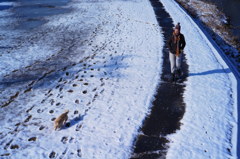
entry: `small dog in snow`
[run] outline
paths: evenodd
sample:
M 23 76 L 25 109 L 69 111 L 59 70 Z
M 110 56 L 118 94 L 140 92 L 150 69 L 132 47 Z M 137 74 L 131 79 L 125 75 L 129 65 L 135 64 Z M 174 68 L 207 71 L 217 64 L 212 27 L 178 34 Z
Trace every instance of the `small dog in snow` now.
M 66 124 L 66 122 L 68 119 L 68 114 L 69 110 L 67 110 L 57 118 L 55 119 L 54 124 L 54 130 L 61 129 L 62 126 Z

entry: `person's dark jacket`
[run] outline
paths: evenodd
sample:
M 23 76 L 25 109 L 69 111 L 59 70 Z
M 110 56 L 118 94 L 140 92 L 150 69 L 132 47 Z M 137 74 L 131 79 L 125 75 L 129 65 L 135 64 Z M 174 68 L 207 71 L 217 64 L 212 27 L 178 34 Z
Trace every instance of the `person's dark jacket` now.
M 180 54 L 183 50 L 186 44 L 185 40 L 184 35 L 180 33 L 179 35 L 178 35 L 180 39 L 178 43 L 178 44 L 174 42 L 174 34 L 172 34 L 172 35 L 168 41 L 168 47 L 170 52 L 174 54 L 178 53 L 177 52 L 177 45 L 179 48 L 179 52 Z

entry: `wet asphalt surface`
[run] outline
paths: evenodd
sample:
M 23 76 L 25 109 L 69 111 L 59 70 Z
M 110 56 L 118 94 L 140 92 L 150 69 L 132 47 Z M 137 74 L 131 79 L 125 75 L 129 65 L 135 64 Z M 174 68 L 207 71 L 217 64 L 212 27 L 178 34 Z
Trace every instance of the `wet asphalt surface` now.
M 188 66 L 185 57 L 183 59 L 182 69 L 184 74 L 182 81 L 176 83 L 169 80 L 170 71 L 169 54 L 168 56 L 167 41 L 171 35 L 173 30 L 172 29 L 174 26 L 173 22 L 169 14 L 165 10 L 161 2 L 157 0 L 150 0 L 156 16 L 158 23 L 163 31 L 164 38 L 165 44 L 163 50 L 163 63 L 161 79 L 160 85 L 156 94 L 155 97 L 150 115 L 146 117 L 144 121 L 142 126 L 139 131 L 139 134 L 136 139 L 135 144 L 133 152 L 131 159 L 161 159 L 166 158 L 169 140 L 165 137 L 169 134 L 175 133 L 176 131 L 180 129 L 181 123 L 185 110 L 185 104 L 183 100 L 183 96 L 185 85 L 186 78 L 188 73 Z

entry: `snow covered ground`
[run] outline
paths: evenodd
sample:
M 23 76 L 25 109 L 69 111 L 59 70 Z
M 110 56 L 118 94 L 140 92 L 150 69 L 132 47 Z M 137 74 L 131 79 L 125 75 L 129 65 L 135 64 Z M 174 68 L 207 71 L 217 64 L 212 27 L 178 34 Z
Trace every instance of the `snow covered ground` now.
M 18 45 L 6 50 L 1 57 L 1 75 L 0 100 L 1 106 L 0 123 L 1 127 L 0 134 L 0 156 L 6 158 L 71 158 L 96 159 L 128 158 L 131 153 L 132 144 L 137 132 L 151 105 L 151 101 L 159 80 L 161 67 L 161 51 L 163 43 L 161 34 L 151 6 L 147 0 L 127 1 L 86 1 L 74 0 L 68 5 L 74 7 L 72 13 L 50 17 L 49 22 L 33 33 L 26 33 L 22 31 L 11 32 L 5 31 L 6 35 L 12 35 L 9 41 L 5 40 L 4 46 L 15 44 L 15 37 L 21 38 Z M 67 109 L 70 109 L 68 125 L 60 131 L 53 131 L 53 120 Z
M 134 138 L 138 133 L 138 129 L 141 125 L 151 106 L 151 102 L 160 78 L 161 71 L 163 39 L 151 6 L 147 0 L 122 1 L 101 1 L 73 0 L 66 8 L 73 8 L 72 12 L 66 14 L 49 17 L 49 22 L 31 33 L 21 30 L 12 31 L 10 27 L 6 30 L 6 26 L 12 26 L 17 19 L 1 18 L 0 27 L 5 28 L 0 30 L 1 42 L 0 69 L 0 104 L 1 108 L 0 119 L 0 158 L 64 158 L 103 159 L 122 159 L 129 158 Z M 166 158 L 195 158 L 224 158 L 236 158 L 237 108 L 237 90 L 236 81 L 231 71 L 221 58 L 216 50 L 201 31 L 173 0 L 161 0 L 176 24 L 180 20 L 187 43 L 185 51 L 189 68 L 189 75 L 184 96 L 186 107 L 186 112 L 183 118 L 181 129 L 175 134 L 169 135 L 171 144 Z M 67 109 L 70 109 L 68 124 L 60 131 L 53 131 L 53 120 Z M 11 13 L 4 10 L 1 15 L 11 15 Z
M 237 84 L 234 75 L 222 59 L 217 51 L 208 40 L 204 34 L 184 11 L 172 0 L 161 0 L 165 7 L 172 17 L 175 23 L 180 21 L 182 26 L 182 31 L 185 36 L 187 44 L 185 51 L 188 65 L 189 63 L 189 75 L 186 88 L 184 95 L 184 99 L 186 103 L 186 111 L 182 121 L 183 124 L 180 130 L 175 134 L 169 135 L 169 139 L 171 140 L 170 147 L 166 158 L 192 158 L 196 159 L 209 158 L 216 158 L 221 159 L 232 158 L 236 158 L 237 132 Z

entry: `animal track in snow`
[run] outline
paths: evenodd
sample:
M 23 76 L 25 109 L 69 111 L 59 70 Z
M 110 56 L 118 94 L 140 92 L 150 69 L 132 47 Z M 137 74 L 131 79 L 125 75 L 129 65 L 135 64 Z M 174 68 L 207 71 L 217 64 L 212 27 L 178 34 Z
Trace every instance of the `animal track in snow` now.
M 61 142 L 64 144 L 66 144 L 68 140 L 68 139 L 65 135 L 63 138 L 62 136 Z
M 42 126 L 41 126 L 40 125 L 39 130 L 42 130 L 46 127 Z M 56 119 L 54 118 L 55 119 L 51 121 L 53 121 Z
M 36 137 L 32 137 L 27 140 L 29 141 L 36 141 L 37 138 Z
M 49 158 L 55 158 L 56 157 L 56 153 L 53 151 L 49 154 Z
M 76 102 L 74 103 L 79 104 L 80 103 L 78 99 L 74 101 Z
M 10 149 L 19 149 L 19 146 L 17 145 L 12 145 L 11 144 Z

